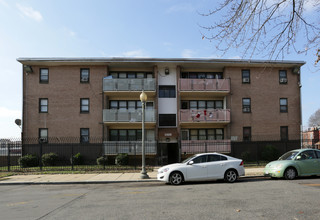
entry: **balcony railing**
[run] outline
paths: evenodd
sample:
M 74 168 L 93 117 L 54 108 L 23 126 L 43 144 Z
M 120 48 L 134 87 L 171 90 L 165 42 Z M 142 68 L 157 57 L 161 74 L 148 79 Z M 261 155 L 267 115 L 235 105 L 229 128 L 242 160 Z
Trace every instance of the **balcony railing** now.
M 230 90 L 230 79 L 180 79 L 180 91 L 222 91 L 229 92 Z
M 104 109 L 103 112 L 103 122 L 142 122 L 142 110 L 140 109 L 131 109 L 133 110 L 127 109 Z M 156 122 L 156 110 L 154 109 L 145 109 L 145 122 Z
M 106 141 L 103 143 L 104 149 L 104 153 L 107 155 L 116 155 L 120 153 L 126 153 L 130 155 L 141 155 L 142 153 L 142 142 L 140 141 Z M 145 141 L 145 154 L 148 155 L 153 155 L 157 154 L 157 142 L 155 141 Z
M 210 109 L 206 110 L 200 109 L 202 110 L 192 109 L 188 109 L 184 110 L 180 110 L 180 122 L 230 122 L 230 109 Z
M 203 153 L 210 152 L 226 153 L 230 153 L 231 151 L 231 140 L 182 140 L 181 143 L 181 152 L 187 154 Z
M 106 91 L 143 91 L 141 90 L 148 91 L 155 91 L 156 87 L 155 84 L 155 80 L 154 78 L 140 79 L 112 79 L 104 78 L 103 81 L 103 90 Z

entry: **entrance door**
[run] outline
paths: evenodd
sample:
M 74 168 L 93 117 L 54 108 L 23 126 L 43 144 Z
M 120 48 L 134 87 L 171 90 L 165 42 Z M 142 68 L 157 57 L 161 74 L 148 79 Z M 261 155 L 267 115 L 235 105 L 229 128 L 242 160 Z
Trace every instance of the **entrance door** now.
M 168 157 L 168 164 L 177 163 L 179 162 L 179 152 L 178 143 L 167 143 Z

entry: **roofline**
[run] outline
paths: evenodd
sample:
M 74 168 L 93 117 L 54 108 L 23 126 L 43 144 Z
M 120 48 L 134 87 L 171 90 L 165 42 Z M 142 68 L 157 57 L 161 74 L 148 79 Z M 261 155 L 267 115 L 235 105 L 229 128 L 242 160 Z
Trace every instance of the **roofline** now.
M 38 63 L 40 64 L 45 62 L 56 63 L 80 63 L 84 62 L 101 63 L 157 63 L 196 63 L 201 64 L 199 63 L 216 64 L 241 64 L 239 65 L 258 64 L 280 65 L 282 64 L 300 66 L 304 65 L 306 62 L 302 61 L 276 60 L 261 60 L 239 59 L 223 59 L 201 58 L 144 58 L 122 57 L 107 57 L 96 58 L 84 57 L 82 58 L 76 57 L 73 58 L 59 57 L 37 58 L 31 57 L 21 57 L 16 60 L 22 64 L 33 64 Z

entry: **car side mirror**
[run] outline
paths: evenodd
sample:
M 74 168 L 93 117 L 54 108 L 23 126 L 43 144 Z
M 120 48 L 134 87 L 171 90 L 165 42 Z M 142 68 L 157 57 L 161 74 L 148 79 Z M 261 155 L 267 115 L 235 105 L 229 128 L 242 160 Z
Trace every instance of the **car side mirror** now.
M 301 156 L 299 156 L 301 155 L 297 156 L 296 160 L 301 160 Z
M 188 165 L 193 165 L 194 163 L 194 161 L 190 161 L 189 160 Z

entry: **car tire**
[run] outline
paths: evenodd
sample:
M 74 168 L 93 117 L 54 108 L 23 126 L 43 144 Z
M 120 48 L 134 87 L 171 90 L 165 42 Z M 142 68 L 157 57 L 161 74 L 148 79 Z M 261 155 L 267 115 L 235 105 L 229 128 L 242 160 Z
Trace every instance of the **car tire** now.
M 287 180 L 292 180 L 296 178 L 297 174 L 296 170 L 294 168 L 290 167 L 286 169 L 284 173 L 284 178 Z
M 238 175 L 236 171 L 232 169 L 231 169 L 229 170 L 228 170 L 225 172 L 224 179 L 226 182 L 231 183 L 235 182 L 238 178 Z
M 183 180 L 183 175 L 179 172 L 173 172 L 172 174 L 171 172 L 170 178 L 170 180 L 169 178 L 171 184 L 174 185 L 178 185 L 182 184 Z

